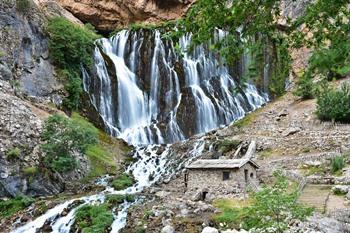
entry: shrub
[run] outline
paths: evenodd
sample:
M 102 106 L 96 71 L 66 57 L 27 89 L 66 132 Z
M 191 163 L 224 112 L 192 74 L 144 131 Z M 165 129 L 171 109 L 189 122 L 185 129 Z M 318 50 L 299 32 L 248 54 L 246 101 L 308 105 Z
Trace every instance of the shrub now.
M 324 120 L 332 120 L 342 122 L 350 122 L 350 85 L 344 83 L 340 89 L 333 89 L 326 86 L 321 90 L 318 96 L 317 101 L 317 109 L 316 113 L 319 119 Z
M 50 18 L 47 29 L 50 36 L 49 46 L 50 56 L 57 67 L 61 70 L 60 75 L 65 78 L 66 82 L 65 88 L 69 96 L 64 102 L 65 106 L 69 109 L 77 109 L 82 91 L 80 75 L 81 66 L 83 66 L 90 69 L 93 63 L 92 54 L 94 46 L 94 42 L 98 37 L 90 25 L 82 27 L 83 26 L 76 25 L 66 19 L 59 17 Z
M 98 130 L 90 123 L 86 121 L 75 113 L 73 120 L 60 115 L 55 114 L 49 117 L 44 126 L 44 130 L 41 137 L 47 142 L 42 145 L 42 149 L 45 153 L 45 164 L 52 170 L 60 172 L 66 172 L 74 169 L 78 165 L 73 155 L 76 152 L 84 153 L 89 146 L 98 143 Z
M 296 91 L 295 90 L 294 94 L 302 98 L 303 99 L 310 99 L 314 98 L 314 84 L 310 75 L 304 74 L 299 80 L 297 84 L 298 85 Z
M 76 219 L 75 226 L 83 232 L 85 233 L 106 232 L 113 222 L 113 216 L 112 211 L 108 209 L 108 205 L 106 204 L 95 206 L 97 205 L 85 205 L 79 208 L 76 213 Z
M 0 200 L 0 217 L 7 217 L 11 216 L 17 212 L 31 205 L 34 201 L 34 199 L 24 196 L 17 196 L 16 198 L 5 201 Z
M 228 201 L 224 200 L 214 204 L 218 206 L 224 213 L 218 215 L 213 219 L 221 223 L 226 222 L 229 226 L 240 227 L 246 230 L 254 229 L 254 232 L 275 232 L 281 233 L 288 228 L 290 219 L 296 220 L 297 219 L 302 221 L 314 211 L 310 208 L 306 208 L 300 205 L 296 202 L 298 195 L 298 190 L 290 190 L 289 181 L 279 172 L 275 172 L 276 182 L 270 187 L 265 187 L 256 193 L 251 194 L 252 198 L 248 206 L 244 206 L 248 203 L 239 203 L 239 205 L 232 206 Z M 275 229 L 272 231 L 268 231 L 268 229 Z
M 8 159 L 15 159 L 19 158 L 20 154 L 21 154 L 21 150 L 17 147 L 15 147 L 11 149 L 6 153 L 8 154 L 6 154 Z
M 16 9 L 20 12 L 25 13 L 29 11 L 31 6 L 31 4 L 30 0 L 16 0 Z
M 334 158 L 331 161 L 331 169 L 332 173 L 335 173 L 342 170 L 345 166 L 345 161 L 343 157 L 342 156 L 338 156 Z
M 118 190 L 122 190 L 133 185 L 134 181 L 133 180 L 130 176 L 130 175 L 123 173 L 125 174 L 120 175 L 119 177 L 112 181 L 112 185 L 114 189 Z

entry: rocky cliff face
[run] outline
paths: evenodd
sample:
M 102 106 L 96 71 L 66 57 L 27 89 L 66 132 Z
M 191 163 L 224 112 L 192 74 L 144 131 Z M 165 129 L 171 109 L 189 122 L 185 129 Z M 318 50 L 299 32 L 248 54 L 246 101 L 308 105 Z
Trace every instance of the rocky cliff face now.
M 155 23 L 163 21 L 172 20 L 179 18 L 186 12 L 194 0 L 120 0 L 116 1 L 110 0 L 64 0 L 57 0 L 58 3 L 82 21 L 93 24 L 99 31 L 111 31 L 119 27 L 124 27 L 130 24 L 138 22 Z

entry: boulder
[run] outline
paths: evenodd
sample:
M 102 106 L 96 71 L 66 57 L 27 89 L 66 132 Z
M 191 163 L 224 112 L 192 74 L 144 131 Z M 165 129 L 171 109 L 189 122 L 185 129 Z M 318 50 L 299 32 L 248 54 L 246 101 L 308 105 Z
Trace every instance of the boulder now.
M 332 187 L 332 192 L 336 194 L 347 194 L 349 190 L 349 186 L 345 185 L 334 185 L 336 186 Z
M 164 227 L 163 227 L 161 231 L 161 233 L 174 233 L 175 231 L 174 227 L 170 226 L 172 225 L 168 225 Z
M 10 69 L 6 64 L 1 64 L 0 62 L 0 79 L 2 79 L 6 81 L 11 80 L 12 78 L 12 73 Z
M 210 227 L 205 227 L 202 231 L 202 233 L 219 233 L 219 232 L 216 228 Z
M 302 130 L 298 127 L 292 127 L 290 128 L 289 128 L 282 132 L 282 136 L 285 137 L 292 135 L 301 131 Z

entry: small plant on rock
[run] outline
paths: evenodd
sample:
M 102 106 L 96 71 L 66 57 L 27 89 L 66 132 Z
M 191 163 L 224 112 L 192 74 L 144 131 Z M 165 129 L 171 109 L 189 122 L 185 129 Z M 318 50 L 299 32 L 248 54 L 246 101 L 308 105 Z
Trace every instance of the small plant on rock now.
M 21 154 L 21 150 L 17 147 L 15 147 L 11 149 L 6 153 L 8 159 L 15 159 L 19 158 L 20 154 Z
M 331 161 L 331 170 L 333 174 L 335 173 L 339 173 L 345 166 L 345 161 L 343 157 L 344 156 L 338 156 L 334 158 Z

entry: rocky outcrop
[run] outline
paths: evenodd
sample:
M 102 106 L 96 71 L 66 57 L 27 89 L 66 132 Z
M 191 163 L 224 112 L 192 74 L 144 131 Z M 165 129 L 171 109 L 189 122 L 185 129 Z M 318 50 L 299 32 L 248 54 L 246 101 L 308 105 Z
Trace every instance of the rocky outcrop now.
M 40 165 L 42 156 L 40 152 L 40 135 L 43 125 L 42 119 L 37 115 L 40 115 L 40 110 L 12 94 L 14 91 L 7 82 L 0 81 L 0 155 L 0 197 L 13 197 L 21 193 L 32 196 L 50 195 L 55 194 L 63 190 L 63 184 L 60 178 L 53 175 L 42 170 Z M 37 113 L 34 113 L 36 108 Z M 44 177 L 43 173 L 47 174 Z
M 99 0 L 95 1 L 91 0 L 57 0 L 62 6 L 83 22 L 93 24 L 99 31 L 111 31 L 117 28 L 124 27 L 133 23 L 141 22 L 152 23 L 158 23 L 164 21 L 173 20 L 182 16 L 188 9 L 194 0 L 136 0 L 133 1 L 129 0 L 112 1 L 110 0 Z

